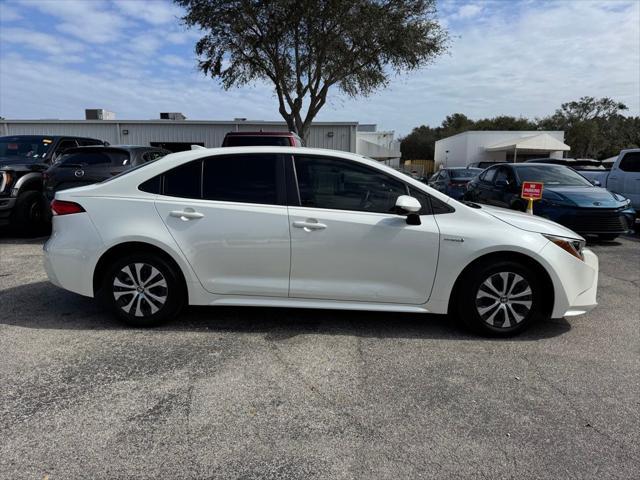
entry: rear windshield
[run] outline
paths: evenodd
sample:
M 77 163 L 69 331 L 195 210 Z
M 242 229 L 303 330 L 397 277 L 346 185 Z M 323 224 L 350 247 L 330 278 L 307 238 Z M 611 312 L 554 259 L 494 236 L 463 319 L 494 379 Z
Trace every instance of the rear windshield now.
M 484 170 L 481 169 L 470 168 L 468 169 L 458 169 L 449 171 L 451 178 L 472 178 L 476 176 Z
M 55 163 L 62 166 L 72 164 L 93 165 L 107 165 L 120 166 L 129 164 L 130 157 L 128 152 L 122 151 L 108 151 L 106 152 L 93 151 L 89 152 L 84 152 L 65 154 Z
M 521 182 L 529 181 L 532 182 L 541 182 L 548 185 L 583 186 L 593 186 L 591 183 L 579 174 L 568 167 L 558 165 L 547 164 L 543 165 L 520 166 L 515 169 Z
M 228 147 L 245 146 L 291 146 L 289 137 L 281 136 L 271 136 L 266 135 L 262 136 L 227 136 L 224 141 L 224 146 Z

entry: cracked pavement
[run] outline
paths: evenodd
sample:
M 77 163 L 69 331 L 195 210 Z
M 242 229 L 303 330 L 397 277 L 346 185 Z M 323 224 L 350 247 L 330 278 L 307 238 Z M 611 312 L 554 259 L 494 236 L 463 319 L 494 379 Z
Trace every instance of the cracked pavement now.
M 640 242 L 636 237 L 591 247 L 600 257 L 599 307 L 588 315 L 539 323 L 517 339 L 501 340 L 478 338 L 461 331 L 445 317 L 402 314 L 247 308 L 190 308 L 182 318 L 152 331 L 125 328 L 92 300 L 61 290 L 48 283 L 41 262 L 43 239 L 3 238 L 0 244 L 0 478 L 73 479 L 77 478 L 366 479 L 429 478 L 571 478 L 582 479 L 635 478 L 640 468 Z

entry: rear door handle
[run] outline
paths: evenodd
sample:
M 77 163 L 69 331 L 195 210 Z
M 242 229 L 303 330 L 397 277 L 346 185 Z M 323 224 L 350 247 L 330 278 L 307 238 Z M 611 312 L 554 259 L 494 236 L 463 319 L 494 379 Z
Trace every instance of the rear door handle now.
M 320 223 L 316 221 L 312 221 L 308 220 L 309 221 L 294 221 L 293 226 L 297 228 L 302 228 L 306 231 L 319 230 L 326 229 L 328 225 Z
M 194 219 L 199 219 L 204 217 L 204 214 L 197 212 L 193 209 L 189 208 L 185 208 L 183 211 L 178 210 L 170 211 L 169 215 L 172 217 L 180 218 L 181 220 L 186 221 Z

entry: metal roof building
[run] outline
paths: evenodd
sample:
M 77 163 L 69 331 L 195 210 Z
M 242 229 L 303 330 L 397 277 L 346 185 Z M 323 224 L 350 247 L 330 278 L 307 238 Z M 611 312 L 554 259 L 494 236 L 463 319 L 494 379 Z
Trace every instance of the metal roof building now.
M 222 121 L 174 120 L 0 120 L 0 135 L 69 135 L 89 137 L 107 141 L 112 144 L 147 145 L 162 146 L 171 150 L 181 150 L 188 149 L 190 145 L 201 145 L 209 148 L 220 147 L 227 132 L 234 131 L 287 131 L 286 123 L 278 121 L 262 121 L 244 120 Z M 358 122 L 314 122 L 311 127 L 308 142 L 308 147 L 325 148 L 353 152 L 357 152 L 357 132 Z

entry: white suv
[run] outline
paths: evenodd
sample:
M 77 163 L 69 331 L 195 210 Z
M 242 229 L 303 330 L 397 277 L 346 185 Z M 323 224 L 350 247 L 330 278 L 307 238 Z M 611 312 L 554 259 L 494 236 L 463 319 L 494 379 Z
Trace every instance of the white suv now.
M 327 150 L 285 147 L 240 147 L 190 151 L 173 154 L 94 185 L 58 192 L 53 203 L 53 232 L 45 247 L 45 267 L 53 284 L 89 297 L 102 296 L 120 317 L 134 326 L 150 326 L 178 315 L 184 305 L 267 306 L 439 313 L 454 313 L 469 326 L 485 334 L 508 335 L 518 332 L 537 318 L 582 314 L 596 305 L 598 261 L 579 235 L 551 221 L 508 210 L 460 203 L 399 172 L 358 155 Z

